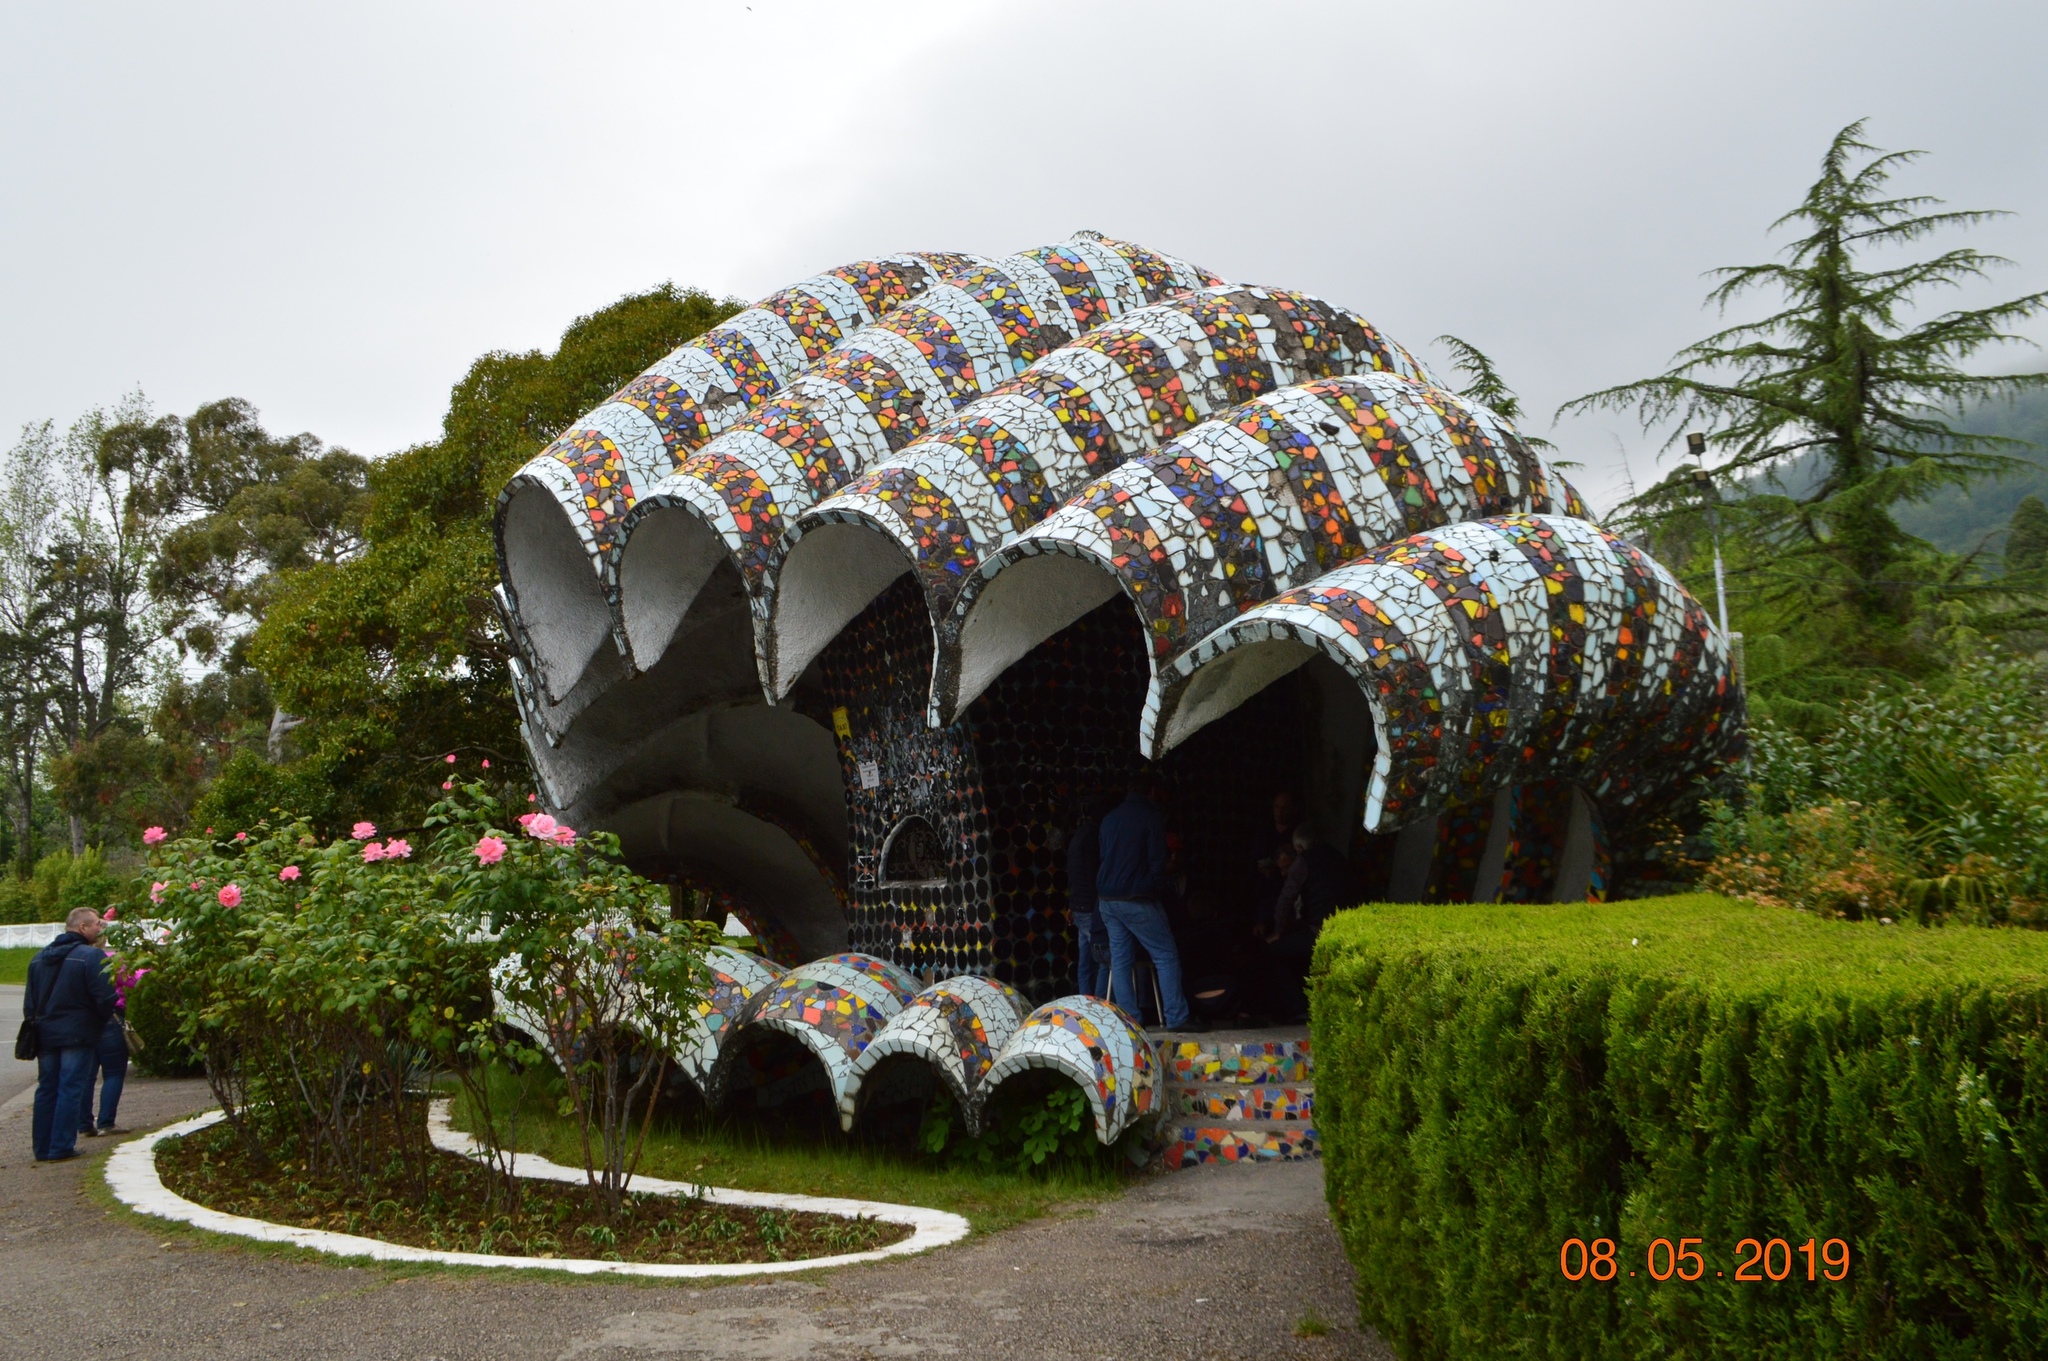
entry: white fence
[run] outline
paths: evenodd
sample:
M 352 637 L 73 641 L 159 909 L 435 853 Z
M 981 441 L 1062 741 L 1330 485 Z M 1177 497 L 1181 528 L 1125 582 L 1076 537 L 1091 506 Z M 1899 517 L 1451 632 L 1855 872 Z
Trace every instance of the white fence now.
M 65 929 L 61 923 L 35 923 L 28 924 L 0 925 L 0 948 L 42 947 L 48 944 Z

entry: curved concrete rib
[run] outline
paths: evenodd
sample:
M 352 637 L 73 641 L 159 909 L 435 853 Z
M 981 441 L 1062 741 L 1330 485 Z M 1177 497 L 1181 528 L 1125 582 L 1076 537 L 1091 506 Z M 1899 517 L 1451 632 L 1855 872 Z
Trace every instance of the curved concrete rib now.
M 1022 1024 L 1029 1006 L 1015 990 L 997 980 L 963 975 L 927 987 L 912 998 L 855 1059 L 849 1072 L 847 1100 L 841 1105 L 841 1127 L 850 1130 L 869 1079 L 884 1061 L 902 1056 L 925 1062 L 954 1098 L 969 1133 L 979 1133 L 983 1079 Z
M 1162 1066 L 1155 1048 L 1138 1024 L 1119 1008 L 1099 999 L 1076 995 L 1055 1000 L 1033 1011 L 984 1078 L 980 1105 L 983 1111 L 1004 1082 L 1030 1069 L 1049 1069 L 1077 1083 L 1089 1102 L 1099 1142 L 1108 1146 L 1142 1118 L 1159 1113 L 1162 1101 Z
M 790 519 L 858 474 L 948 420 L 957 409 L 1000 389 L 1040 357 L 1108 320 L 1157 300 L 1214 282 L 1214 276 L 1182 261 L 1085 232 L 1067 242 L 968 267 L 852 335 L 755 412 L 687 458 L 641 495 L 621 522 L 614 573 L 621 637 L 634 667 L 645 670 L 663 654 L 714 557 L 732 562 L 752 595 Z M 904 570 L 904 564 L 863 560 L 847 595 L 871 585 L 853 612 Z M 764 660 L 763 684 L 781 695 L 770 680 Z
M 1245 612 L 1163 667 L 1159 704 L 1144 715 L 1141 739 L 1150 751 L 1168 749 L 1320 651 L 1353 676 L 1372 711 L 1377 740 L 1364 821 L 1369 831 L 1392 830 L 1511 783 L 1554 778 L 1578 784 L 1606 807 L 1626 807 L 1650 793 L 1690 779 L 1731 754 L 1742 701 L 1732 682 L 1726 643 L 1676 580 L 1633 547 L 1588 522 L 1562 516 L 1516 515 L 1469 522 L 1394 543 Z
M 738 1021 L 755 995 L 775 985 L 785 971 L 750 953 L 724 946 L 715 946 L 706 951 L 706 964 L 710 974 L 710 987 L 696 1005 L 690 1037 L 684 1047 L 672 1055 L 679 1072 L 709 1101 L 714 1093 L 713 1080 L 720 1054 L 734 1034 Z
M 785 693 L 823 646 L 908 564 L 919 576 L 946 655 L 950 609 L 986 558 L 1058 508 L 1088 481 L 1274 386 L 1369 369 L 1421 379 L 1421 365 L 1354 314 L 1321 300 L 1282 290 L 1219 286 L 1140 309 L 1066 345 L 798 517 L 770 559 L 761 592 L 763 668 L 772 693 Z M 1025 609 L 1051 608 L 1063 624 L 1107 596 L 1092 582 L 1073 576 L 1083 599 L 1033 595 Z M 954 699 L 954 669 L 941 663 L 935 679 L 935 710 L 951 718 L 1012 655 Z
M 948 723 L 1008 666 L 1121 589 L 1132 600 L 1150 645 L 1154 682 L 1149 709 L 1157 709 L 1160 670 L 1207 633 L 1260 602 L 1359 558 L 1374 546 L 1436 526 L 1514 511 L 1584 511 L 1568 483 L 1494 414 L 1429 384 L 1388 372 L 1368 371 L 1289 385 L 1246 402 L 1107 474 L 965 575 L 949 617 L 940 620 L 934 682 L 934 720 Z
M 783 290 L 679 347 L 563 432 L 509 481 L 499 496 L 495 528 L 501 578 L 546 704 L 563 704 L 614 624 L 602 568 L 614 545 L 619 520 L 642 490 L 825 355 L 844 337 L 973 259 L 956 253 L 916 253 L 845 265 Z
M 854 1062 L 920 990 L 916 978 L 889 962 L 859 953 L 844 953 L 795 967 L 752 996 L 738 1018 L 733 1038 L 748 1030 L 778 1031 L 795 1039 L 820 1061 L 832 1100 L 843 1118 L 850 1118 L 858 1083 L 853 1073 Z M 738 1047 L 730 1040 L 721 1047 L 708 1088 L 714 1102 L 722 1100 L 729 1088 Z

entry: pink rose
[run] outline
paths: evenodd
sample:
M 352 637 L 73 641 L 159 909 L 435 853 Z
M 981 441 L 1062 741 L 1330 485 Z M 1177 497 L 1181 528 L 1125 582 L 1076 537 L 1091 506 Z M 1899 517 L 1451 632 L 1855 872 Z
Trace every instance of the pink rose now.
M 283 867 L 277 875 L 281 882 L 295 882 L 301 877 L 300 867 L 294 864 Z
M 455 754 L 450 753 L 445 756 L 445 762 L 448 764 L 456 764 L 457 758 Z
M 248 839 L 248 834 L 245 831 L 236 833 L 234 839 L 239 843 L 245 843 Z
M 523 829 L 529 828 L 534 819 L 541 815 L 535 812 L 530 812 L 520 815 L 517 819 L 518 825 Z
M 537 803 L 537 795 L 529 792 L 528 799 L 529 803 Z
M 112 921 L 116 919 L 118 909 L 115 907 L 109 907 L 102 915 L 102 921 Z
M 481 761 L 481 767 L 485 769 L 489 769 L 491 764 L 489 759 L 487 757 Z
M 218 900 L 222 906 L 230 908 L 237 908 L 242 902 L 242 892 L 236 884 L 230 883 L 219 889 Z
M 453 781 L 444 781 L 441 786 L 444 792 L 453 790 Z
M 531 836 L 544 840 L 552 838 L 558 825 L 552 817 L 544 813 L 536 813 L 529 821 L 525 821 L 525 831 Z
M 152 883 L 149 895 L 152 904 L 161 904 L 163 891 L 171 885 L 166 881 L 157 881 Z
M 556 845 L 566 847 L 575 844 L 577 834 L 574 829 L 565 825 L 559 825 L 556 829 L 551 838 Z
M 377 829 L 373 822 L 365 821 L 359 821 L 353 825 L 351 834 L 353 839 L 364 840 L 374 837 L 377 833 Z
M 165 840 L 167 835 L 163 827 L 154 825 L 145 829 L 142 835 L 143 842 L 147 845 L 155 845 Z
M 371 841 L 362 846 L 361 857 L 364 863 L 373 863 L 383 859 L 385 854 L 384 850 L 378 843 Z
M 501 861 L 506 852 L 507 846 L 503 840 L 493 836 L 485 836 L 479 840 L 474 849 L 474 853 L 482 865 L 493 865 Z
M 194 891 L 199 891 L 202 887 L 201 881 L 192 881 L 188 886 L 189 890 Z
M 407 840 L 395 838 L 387 842 L 382 850 L 386 859 L 406 859 L 412 854 L 412 848 Z

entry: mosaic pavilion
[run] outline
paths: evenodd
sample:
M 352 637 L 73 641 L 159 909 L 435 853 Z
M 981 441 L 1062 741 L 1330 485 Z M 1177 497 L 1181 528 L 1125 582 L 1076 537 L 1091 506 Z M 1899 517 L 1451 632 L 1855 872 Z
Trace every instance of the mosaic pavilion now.
M 1602 895 L 1612 850 L 1739 751 L 1743 716 L 1725 638 L 1663 565 L 1595 523 L 1567 479 L 1496 414 L 1456 395 L 1417 358 L 1346 307 L 1293 291 L 1234 284 L 1174 257 L 1089 232 L 1001 259 L 928 252 L 857 262 L 787 287 L 674 351 L 568 429 L 512 479 L 499 499 L 500 613 L 516 644 L 518 698 L 543 802 L 573 825 L 616 830 L 634 867 L 739 916 L 775 964 L 858 955 L 898 990 L 963 977 L 991 982 L 1023 1007 L 1067 993 L 1074 962 L 1060 846 L 1083 809 L 1149 762 L 1163 777 L 1186 885 L 1184 949 L 1194 971 L 1226 961 L 1253 900 L 1273 794 L 1293 790 L 1321 838 L 1350 857 L 1367 899 L 1550 900 Z

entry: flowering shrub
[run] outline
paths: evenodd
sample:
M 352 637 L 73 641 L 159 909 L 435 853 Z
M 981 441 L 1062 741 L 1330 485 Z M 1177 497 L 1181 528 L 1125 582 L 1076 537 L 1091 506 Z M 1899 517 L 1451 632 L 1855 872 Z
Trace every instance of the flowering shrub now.
M 1720 891 L 1834 915 L 1944 917 L 1973 922 L 2048 925 L 2048 678 L 2037 664 L 1986 650 L 1966 660 L 1941 688 L 1917 684 L 1871 695 L 1845 708 L 1842 723 L 1822 740 L 1808 741 L 1761 718 L 1752 723 L 1750 777 L 1743 808 L 1716 807 L 1708 834 L 1717 854 L 1703 882 Z
M 111 933 L 123 969 L 152 969 L 151 987 L 177 1017 L 179 1038 L 201 1057 L 212 1090 L 253 1156 L 283 1142 L 314 1167 L 358 1178 L 398 1160 L 424 1174 L 430 1151 L 415 1100 L 437 1073 L 455 1077 L 484 1121 L 478 1137 L 496 1151 L 506 1195 L 518 1200 L 486 1079 L 490 1069 L 560 1066 L 574 1108 L 589 1115 L 592 1188 L 611 1205 L 631 1172 L 622 1137 L 637 1097 L 643 1111 L 660 1080 L 616 1082 L 635 1025 L 657 1049 L 680 1035 L 681 1018 L 693 1016 L 705 941 L 694 924 L 654 927 L 661 892 L 620 865 L 615 838 L 581 836 L 550 821 L 545 835 L 512 835 L 500 803 L 473 783 L 433 807 L 419 851 L 400 835 L 378 842 L 375 826 L 358 822 L 352 837 L 321 843 L 301 820 L 262 825 L 230 837 L 163 838 L 151 845 L 151 922 L 118 922 Z M 540 1019 L 530 1040 L 506 1031 L 492 998 L 495 969 L 513 1014 Z

